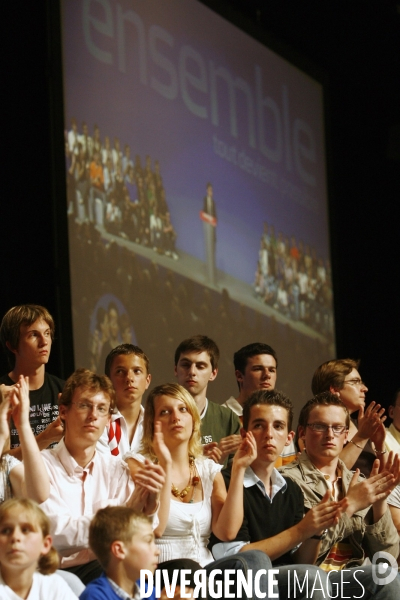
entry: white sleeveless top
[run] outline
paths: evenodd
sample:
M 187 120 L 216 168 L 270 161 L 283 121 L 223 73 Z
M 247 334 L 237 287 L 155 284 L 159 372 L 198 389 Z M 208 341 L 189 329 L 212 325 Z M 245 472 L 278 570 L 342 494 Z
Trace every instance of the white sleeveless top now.
M 171 500 L 169 517 L 166 528 L 162 537 L 155 540 L 160 551 L 159 562 L 181 558 L 188 558 L 199 562 L 202 567 L 214 560 L 211 552 L 207 549 L 211 528 L 212 517 L 211 500 L 214 479 L 216 474 L 221 471 L 222 466 L 207 458 L 200 457 L 195 459 L 195 464 L 202 483 L 203 493 L 203 501 L 191 504 Z

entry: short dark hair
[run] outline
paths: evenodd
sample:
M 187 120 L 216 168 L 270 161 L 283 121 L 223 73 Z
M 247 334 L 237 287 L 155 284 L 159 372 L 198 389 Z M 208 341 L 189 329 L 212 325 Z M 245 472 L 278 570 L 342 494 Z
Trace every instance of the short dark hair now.
M 145 514 L 136 512 L 131 508 L 123 506 L 108 506 L 97 511 L 91 522 L 89 529 L 89 545 L 92 550 L 105 570 L 108 568 L 111 555 L 111 544 L 115 541 L 119 540 L 128 543 L 137 530 L 139 524 L 145 524 L 151 525 L 151 520 Z
M 75 392 L 79 387 L 87 388 L 92 391 L 98 392 L 102 392 L 110 399 L 110 413 L 113 412 L 115 405 L 115 392 L 112 384 L 109 378 L 104 375 L 99 375 L 85 368 L 79 368 L 68 378 L 63 389 L 59 402 L 59 406 L 70 406 Z
M 306 428 L 309 418 L 310 413 L 315 407 L 320 406 L 337 406 L 342 407 L 345 413 L 346 419 L 346 427 L 349 428 L 350 424 L 350 417 L 349 412 L 347 408 L 338 395 L 333 393 L 329 391 L 324 391 L 313 398 L 306 403 L 301 410 L 298 422 L 298 426 L 300 426 L 304 429 Z
M 313 376 L 311 386 L 313 395 L 316 395 L 326 391 L 329 391 L 331 387 L 336 390 L 340 390 L 343 389 L 345 377 L 354 369 L 358 369 L 361 360 L 348 359 L 329 360 L 320 365 L 316 370 Z
M 146 367 L 147 374 L 151 373 L 150 372 L 150 364 L 149 360 L 147 356 L 141 348 L 132 344 L 125 343 L 117 346 L 107 355 L 105 363 L 105 374 L 110 377 L 111 370 L 113 362 L 116 356 L 123 355 L 129 355 L 133 354 L 143 359 Z
M 293 405 L 290 399 L 282 392 L 274 389 L 275 390 L 257 390 L 250 395 L 244 403 L 243 408 L 243 428 L 247 431 L 249 425 L 252 407 L 256 405 L 274 405 L 279 406 L 287 410 L 288 420 L 287 418 L 288 431 L 291 431 L 293 419 Z
M 270 346 L 264 343 L 255 342 L 247 345 L 243 347 L 236 352 L 235 351 L 233 359 L 235 370 L 239 371 L 244 374 L 248 359 L 254 356 L 265 354 L 272 355 L 276 362 L 276 366 L 278 366 L 278 361 L 276 353 L 274 349 Z
M 20 337 L 20 328 L 22 325 L 29 326 L 33 324 L 36 320 L 41 319 L 47 323 L 50 329 L 52 339 L 54 338 L 55 326 L 53 318 L 47 309 L 42 306 L 34 304 L 25 304 L 13 307 L 7 311 L 2 320 L 0 327 L 0 340 L 6 354 L 9 365 L 12 369 L 15 364 L 15 356 L 7 346 L 7 341 L 13 350 L 17 350 Z
M 175 366 L 176 366 L 182 353 L 189 352 L 197 352 L 199 353 L 205 351 L 209 356 L 213 371 L 218 367 L 219 355 L 219 350 L 217 344 L 210 338 L 204 335 L 195 335 L 181 342 L 175 352 Z

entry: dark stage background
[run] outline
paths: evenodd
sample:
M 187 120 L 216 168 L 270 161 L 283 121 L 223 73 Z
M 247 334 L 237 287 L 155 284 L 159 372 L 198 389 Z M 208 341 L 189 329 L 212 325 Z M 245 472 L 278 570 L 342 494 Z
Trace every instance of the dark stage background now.
M 234 19 L 240 18 L 247 29 L 268 34 L 277 50 L 280 45 L 327 74 L 329 186 L 337 356 L 361 358 L 361 372 L 370 390 L 368 397 L 385 404 L 400 384 L 399 359 L 400 318 L 399 314 L 398 209 L 400 190 L 400 3 L 393 1 L 345 2 L 325 3 L 305 1 L 230 0 L 204 2 L 211 8 L 234 11 Z M 2 14 L 3 98 L 2 124 L 3 142 L 0 252 L 2 282 L 0 298 L 0 314 L 17 303 L 32 302 L 43 304 L 56 316 L 57 334 L 48 371 L 66 377 L 73 368 L 71 326 L 68 316 L 70 301 L 66 239 L 63 222 L 56 216 L 65 214 L 63 143 L 61 93 L 56 91 L 61 82 L 60 61 L 56 23 L 49 17 L 46 0 L 5 7 Z M 1 356 L 1 373 L 8 369 Z

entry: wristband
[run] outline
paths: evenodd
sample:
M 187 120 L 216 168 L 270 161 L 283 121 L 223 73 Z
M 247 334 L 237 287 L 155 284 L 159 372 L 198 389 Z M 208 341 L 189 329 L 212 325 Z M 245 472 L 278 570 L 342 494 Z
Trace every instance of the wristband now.
M 364 450 L 364 447 L 362 447 L 355 442 L 351 439 L 350 441 L 349 439 L 349 443 L 351 443 L 361 450 Z

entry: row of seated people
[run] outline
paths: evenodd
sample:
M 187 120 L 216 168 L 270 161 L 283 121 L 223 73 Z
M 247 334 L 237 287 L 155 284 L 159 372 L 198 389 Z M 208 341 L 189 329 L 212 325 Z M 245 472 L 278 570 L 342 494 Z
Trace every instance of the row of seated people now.
M 128 343 L 112 349 L 105 361 L 105 376 L 80 368 L 64 383 L 45 372 L 54 332 L 54 320 L 45 308 L 27 304 L 7 311 L 0 328 L 0 338 L 11 360 L 11 372 L 0 380 L 5 384 L 0 411 L 0 440 L 3 449 L 8 433 L 8 412 L 12 412 L 11 449 L 2 459 L 7 471 L 4 495 L 26 495 L 38 502 L 49 520 L 53 545 L 61 557 L 61 574 L 76 574 L 87 587 L 81 598 L 140 597 L 135 582 L 141 567 L 151 572 L 157 565 L 164 575 L 172 570 L 191 571 L 193 578 L 185 584 L 194 591 L 203 571 L 213 583 L 215 574 L 242 571 L 264 598 L 269 589 L 268 572 L 277 567 L 277 584 L 281 597 L 290 597 L 298 581 L 298 597 L 309 597 L 305 581 L 315 581 L 312 597 L 324 598 L 343 582 L 343 568 L 346 572 L 344 596 L 352 598 L 395 598 L 400 589 L 397 576 L 380 587 L 374 566 L 365 566 L 365 559 L 383 551 L 395 561 L 399 555 L 398 514 L 396 487 L 400 481 L 399 455 L 385 450 L 384 409 L 373 403 L 364 411 L 366 388 L 359 375 L 357 361 L 327 361 L 316 370 L 312 384 L 315 396 L 300 411 L 297 437 L 306 449 L 298 456 L 287 456 L 281 472 L 275 470 L 293 441 L 293 407 L 289 398 L 275 389 L 278 356 L 268 344 L 253 343 L 235 352 L 234 359 L 239 395 L 220 406 L 207 400 L 207 384 L 217 376 L 219 353 L 214 341 L 202 334 L 183 341 L 174 352 L 177 383 L 161 385 L 151 390 L 143 408 L 140 400 L 151 382 L 149 360 L 141 349 Z M 0 585 L 14 586 L 12 560 L 2 549 L 11 529 L 21 536 L 20 508 L 5 503 L 6 516 L 0 512 Z M 116 505 L 150 517 L 151 523 L 141 520 L 135 533 L 147 527 L 147 555 L 139 545 L 140 535 L 115 539 L 117 514 L 110 509 Z M 51 403 L 58 406 L 59 416 L 35 437 L 38 422 L 49 408 L 45 392 L 60 386 Z M 350 471 L 364 453 L 370 455 L 371 475 L 366 479 Z M 129 511 L 125 515 L 126 529 L 133 518 Z M 38 527 L 28 527 L 24 515 L 24 534 Z M 115 595 L 99 595 L 106 586 Z M 121 575 L 129 564 L 131 578 Z M 358 424 L 349 419 L 358 410 Z M 247 586 L 244 597 L 254 597 Z
M 317 256 L 315 249 L 303 244 L 301 240 L 297 243 L 293 235 L 290 240 L 280 232 L 276 238 L 274 226 L 264 222 L 264 227 L 260 242 L 260 246 L 254 283 L 254 290 L 257 297 L 262 301 L 280 311 L 288 317 L 297 321 L 301 320 L 325 334 L 333 335 L 332 289 L 330 263 Z
M 82 123 L 82 134 L 78 133 L 76 120 L 72 119 L 71 131 L 65 132 L 65 147 L 67 182 L 68 212 L 76 215 L 79 220 L 88 220 L 106 228 L 109 232 L 152 248 L 156 251 L 177 260 L 178 256 L 175 248 L 176 232 L 172 224 L 161 173 L 159 161 L 155 159 L 153 171 L 151 158 L 148 154 L 142 167 L 140 155 L 136 154 L 134 163 L 131 157 L 129 144 L 125 145 L 124 152 L 121 151 L 119 139 L 114 138 L 114 148 L 111 149 L 109 137 L 105 136 L 104 145 L 101 140 L 98 126 L 94 125 L 94 137 L 89 136 L 87 124 Z

